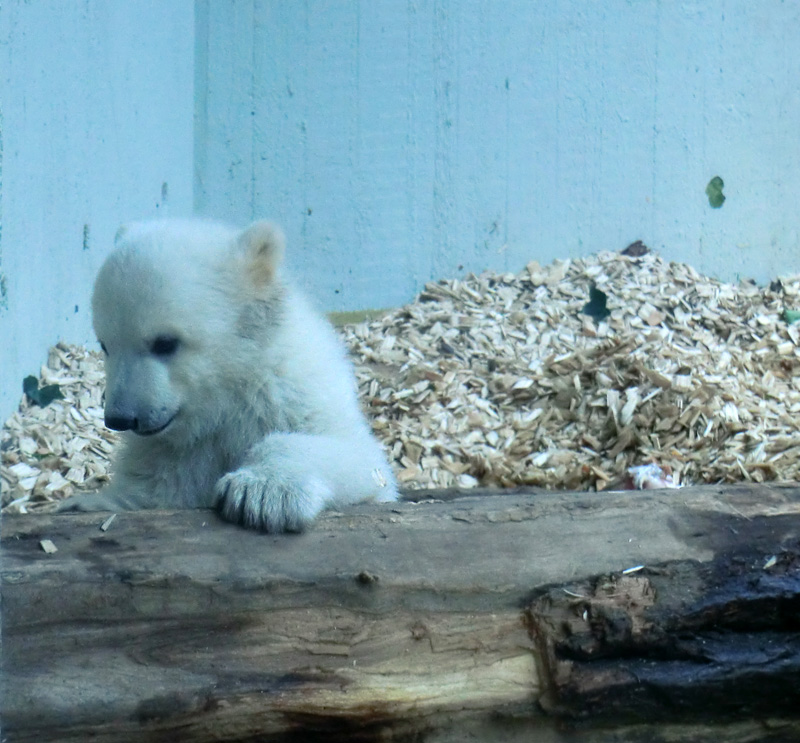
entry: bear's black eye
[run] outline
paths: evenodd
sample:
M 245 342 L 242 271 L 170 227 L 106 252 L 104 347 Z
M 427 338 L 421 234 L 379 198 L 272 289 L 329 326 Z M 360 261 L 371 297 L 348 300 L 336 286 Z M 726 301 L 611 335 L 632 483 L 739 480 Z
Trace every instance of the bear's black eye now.
M 99 341 L 99 344 L 103 353 L 107 356 L 108 356 L 108 352 L 106 347 L 104 343 L 101 341 Z
M 165 336 L 159 336 L 151 343 L 150 350 L 152 354 L 160 356 L 171 356 L 176 352 L 179 345 L 179 341 L 177 337 L 164 335 Z

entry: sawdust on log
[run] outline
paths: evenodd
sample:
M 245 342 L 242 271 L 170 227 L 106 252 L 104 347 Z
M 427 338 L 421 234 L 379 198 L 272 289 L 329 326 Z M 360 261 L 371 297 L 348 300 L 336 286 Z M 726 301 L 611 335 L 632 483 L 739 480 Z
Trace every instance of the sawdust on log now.
M 622 483 L 630 466 L 655 463 L 676 482 L 800 480 L 800 437 L 795 422 L 800 411 L 800 328 L 784 321 L 783 310 L 800 307 L 800 276 L 775 282 L 765 288 L 746 281 L 734 286 L 700 275 L 688 265 L 666 262 L 654 253 L 628 255 L 605 253 L 583 259 L 559 260 L 544 268 L 533 261 L 520 274 L 485 274 L 427 284 L 417 300 L 376 320 L 341 328 L 355 361 L 362 399 L 375 430 L 389 451 L 401 483 L 408 488 L 535 485 L 555 489 L 604 489 Z M 59 343 L 41 372 L 42 384 L 59 384 L 66 398 L 40 409 L 26 400 L 4 426 L 2 437 L 3 505 L 10 511 L 45 509 L 75 491 L 97 488 L 106 481 L 114 437 L 102 424 L 102 359 L 98 353 Z M 607 315 L 596 306 L 601 294 L 605 295 Z

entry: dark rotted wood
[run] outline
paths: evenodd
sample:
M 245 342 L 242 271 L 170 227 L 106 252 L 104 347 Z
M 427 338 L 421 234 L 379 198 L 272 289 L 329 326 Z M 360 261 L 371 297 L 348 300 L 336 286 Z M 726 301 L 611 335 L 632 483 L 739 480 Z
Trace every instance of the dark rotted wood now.
M 530 606 L 530 621 L 549 681 L 542 705 L 551 712 L 581 718 L 602 716 L 609 719 L 664 720 L 795 715 L 800 709 L 800 542 L 789 538 L 776 555 L 765 558 L 763 552 L 746 548 L 705 563 L 674 561 L 626 575 L 607 575 L 540 592 Z
M 384 740 L 589 741 L 772 741 L 800 739 L 799 619 L 800 488 L 774 486 L 710 486 L 673 491 L 606 493 L 416 493 L 417 502 L 363 506 L 324 515 L 306 535 L 259 535 L 222 522 L 212 512 L 120 512 L 106 533 L 98 529 L 106 514 L 75 514 L 5 517 L 2 524 L 3 734 L 8 741 L 372 741 Z M 40 545 L 47 538 L 59 551 L 47 555 Z

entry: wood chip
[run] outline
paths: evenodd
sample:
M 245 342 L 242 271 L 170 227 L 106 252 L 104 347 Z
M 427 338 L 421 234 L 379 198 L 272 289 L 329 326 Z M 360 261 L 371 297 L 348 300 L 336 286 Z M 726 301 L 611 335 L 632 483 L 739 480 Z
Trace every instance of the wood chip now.
M 42 539 L 39 544 L 42 550 L 47 554 L 55 554 L 58 550 L 54 543 L 48 539 Z

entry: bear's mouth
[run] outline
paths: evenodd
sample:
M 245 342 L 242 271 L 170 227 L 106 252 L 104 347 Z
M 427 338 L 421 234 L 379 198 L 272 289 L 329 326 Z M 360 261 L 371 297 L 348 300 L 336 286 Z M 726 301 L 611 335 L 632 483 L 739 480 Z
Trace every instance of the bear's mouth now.
M 160 433 L 164 431 L 167 427 L 171 425 L 177 415 L 176 412 L 166 423 L 161 426 L 157 428 L 146 430 L 136 430 L 133 432 L 140 436 L 152 436 Z

